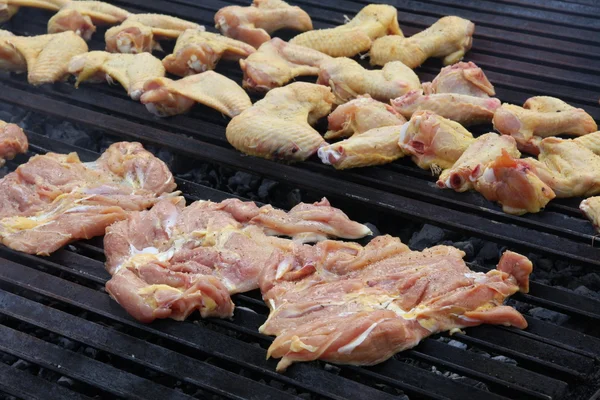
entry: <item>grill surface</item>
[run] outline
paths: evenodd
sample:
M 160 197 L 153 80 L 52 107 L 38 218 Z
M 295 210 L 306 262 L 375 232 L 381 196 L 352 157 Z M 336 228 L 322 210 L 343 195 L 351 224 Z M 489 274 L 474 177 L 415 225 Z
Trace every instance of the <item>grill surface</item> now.
M 102 240 L 76 243 L 44 259 L 0 247 L 0 392 L 20 398 L 138 398 L 142 399 L 217 398 L 387 398 L 402 396 L 437 399 L 481 398 L 596 399 L 600 396 L 600 338 L 528 316 L 529 328 L 525 331 L 485 325 L 451 337 L 469 346 L 468 351 L 436 336 L 376 367 L 333 367 L 319 362 L 296 365 L 284 374 L 275 373 L 275 362 L 265 360 L 266 348 L 272 339 L 257 333 L 268 312 L 258 293 L 235 296 L 236 310 L 234 320 L 161 321 L 145 326 L 131 319 L 102 289 L 109 276 L 103 267 Z M 226 143 L 224 132 L 227 121 L 214 111 L 197 105 L 191 114 L 163 120 L 152 118 L 142 105 L 131 101 L 120 87 L 85 84 L 77 91 L 68 82 L 32 89 L 23 76 L 0 75 L 0 102 L 16 105 L 38 114 L 58 117 L 124 140 L 135 140 L 202 161 L 250 172 L 349 203 L 356 209 L 365 209 L 392 220 L 425 222 L 507 245 L 516 250 L 531 251 L 597 270 L 600 265 L 600 249 L 593 246 L 594 228 L 578 214 L 579 199 L 553 201 L 542 214 L 519 217 L 507 215 L 475 193 L 458 194 L 436 189 L 430 174 L 406 162 L 348 172 L 338 172 L 315 161 L 289 166 L 240 155 Z M 554 95 L 583 108 L 599 120 L 600 21 L 595 17 L 600 9 L 593 0 L 564 2 L 535 0 L 473 1 L 448 0 L 416 1 L 386 1 L 398 7 L 400 25 L 407 36 L 425 28 L 443 15 L 458 15 L 476 22 L 474 46 L 465 59 L 481 65 L 503 101 L 519 104 L 532 95 Z M 596 326 L 600 320 L 600 301 L 533 281 L 530 294 L 513 296 L 518 303 L 558 311 L 583 325 Z M 211 26 L 215 11 L 230 3 L 214 0 L 145 1 L 125 0 L 112 2 L 133 12 L 163 12 Z M 365 0 L 296 0 L 312 17 L 316 29 L 338 25 L 369 2 Z M 27 129 L 31 144 L 30 153 L 77 151 L 85 161 L 96 159 L 98 154 L 43 135 L 43 127 L 34 126 Z M 44 34 L 49 13 L 23 9 L 5 28 L 17 34 Z M 189 200 L 203 199 L 220 200 L 233 195 L 180 179 L 177 183 Z M 423 81 L 433 79 L 441 65 L 431 60 L 417 71 Z M 242 73 L 236 65 L 223 63 L 217 70 L 240 82 Z M 102 49 L 103 32 L 96 33 L 91 48 Z M 10 170 L 27 159 L 24 155 L 7 164 Z M 517 361 L 518 365 L 502 362 L 502 355 Z M 498 355 L 490 359 L 472 348 Z M 62 376 L 53 381 L 43 374 Z

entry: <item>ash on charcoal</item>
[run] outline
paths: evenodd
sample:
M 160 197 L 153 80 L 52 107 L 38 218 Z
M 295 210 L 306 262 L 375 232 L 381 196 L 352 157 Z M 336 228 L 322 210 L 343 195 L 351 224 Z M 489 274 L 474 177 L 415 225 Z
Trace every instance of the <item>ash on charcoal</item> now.
M 576 293 L 580 295 L 585 296 L 596 299 L 596 300 L 600 300 L 600 292 L 598 291 L 594 291 L 585 286 L 579 286 L 573 291 Z
M 80 127 L 78 127 L 67 121 L 61 121 L 56 124 L 54 123 L 47 123 L 45 127 L 45 135 L 53 139 L 79 147 L 87 149 L 95 149 L 97 140 L 96 138 L 89 134 L 88 131 Z
M 409 242 L 409 247 L 414 250 L 422 250 L 426 248 L 431 247 L 436 245 L 447 237 L 447 232 L 439 227 L 433 225 L 425 224 L 419 232 L 414 233 Z
M 12 366 L 14 368 L 21 370 L 26 370 L 31 368 L 34 367 L 32 364 L 24 360 L 19 359 L 19 360 L 15 362 Z
M 529 314 L 534 317 L 538 319 L 554 323 L 555 324 L 562 325 L 571 318 L 567 315 L 543 308 L 539 307 L 534 307 L 529 310 Z
M 485 391 L 489 391 L 489 389 L 485 383 L 454 373 L 450 371 L 444 371 L 440 370 L 434 366 L 432 366 L 431 369 L 432 372 L 438 375 L 440 375 L 462 383 L 476 388 Z
M 448 345 L 465 350 L 467 349 L 468 345 L 459 341 L 454 340 L 450 340 L 449 342 L 448 340 Z
M 498 356 L 491 357 L 492 360 L 498 361 L 509 364 L 517 366 L 518 364 L 519 363 L 515 360 L 502 355 L 498 355 Z
M 73 379 L 70 378 L 65 376 L 61 376 L 57 381 L 57 384 L 64 387 L 69 388 L 73 387 L 75 383 Z

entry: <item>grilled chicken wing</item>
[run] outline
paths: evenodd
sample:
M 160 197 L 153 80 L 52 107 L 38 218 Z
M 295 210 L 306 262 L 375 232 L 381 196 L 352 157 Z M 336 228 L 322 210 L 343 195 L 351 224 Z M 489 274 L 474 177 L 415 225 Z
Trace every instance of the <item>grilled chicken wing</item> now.
M 482 123 L 491 122 L 495 112 L 501 105 L 499 100 L 495 98 L 484 98 L 461 94 L 445 93 L 425 95 L 420 91 L 414 89 L 403 96 L 391 101 L 392 106 L 401 114 L 407 118 L 411 117 L 414 112 L 421 110 L 427 110 L 466 126 Z
M 28 37 L 12 36 L 4 30 L 0 38 L 0 69 L 16 72 L 28 71 L 28 81 L 33 85 L 38 85 L 55 82 L 64 79 L 68 74 L 68 64 L 72 57 L 87 52 L 87 44 L 73 32 L 65 32 L 57 34 L 50 34 Z
M 389 105 L 373 99 L 368 95 L 357 96 L 357 98 L 337 107 L 328 117 L 328 130 L 323 138 L 328 139 L 334 139 L 341 138 L 363 133 L 374 128 L 388 126 L 401 125 L 405 123 L 406 119 L 398 113 Z
M 397 36 L 384 36 L 374 41 L 369 53 L 371 65 L 384 65 L 391 61 L 400 61 L 412 68 L 418 67 L 430 57 L 442 58 L 445 65 L 453 64 L 462 59 L 464 55 L 472 46 L 472 36 L 474 32 L 475 26 L 471 21 L 455 16 L 448 16 L 442 18 L 425 30 L 408 38 Z
M 22 129 L 18 125 L 11 123 L 7 123 L 0 120 L 0 167 L 4 165 L 6 160 L 11 160 L 18 154 L 27 152 L 28 147 L 28 141 L 26 136 Z
M 240 65 L 244 74 L 243 87 L 258 92 L 266 92 L 274 88 L 283 86 L 297 76 L 318 75 L 320 66 L 324 61 L 328 61 L 332 57 L 313 49 L 288 43 L 278 38 L 274 38 L 262 44 L 257 51 L 251 54 L 248 58 L 240 60 Z
M 459 63 L 442 68 L 439 74 L 430 82 L 423 83 L 424 94 L 447 93 L 453 93 L 485 98 L 491 96 L 495 95 L 494 87 L 489 81 L 483 71 L 472 62 L 459 62 Z
M 475 140 L 470 132 L 461 125 L 429 111 L 416 111 L 408 123 L 402 127 L 398 143 L 405 153 L 410 154 L 413 160 L 420 168 L 431 169 L 434 173 L 452 167 L 465 151 Z
M 238 60 L 246 57 L 257 51 L 251 46 L 243 42 L 220 35 L 195 29 L 187 29 L 178 39 L 173 53 L 163 59 L 163 64 L 168 72 L 180 76 L 186 76 L 214 69 L 221 58 L 232 60 Z
M 146 81 L 144 85 L 144 92 L 140 99 L 149 111 L 158 116 L 169 116 L 183 113 L 187 111 L 197 102 L 217 110 L 230 117 L 234 117 L 246 109 L 252 106 L 251 100 L 243 89 L 236 83 L 230 79 L 213 71 L 208 71 L 203 73 L 194 75 L 175 81 L 164 77 L 156 78 Z
M 402 37 L 402 32 L 398 24 L 396 7 L 386 5 L 372 4 L 365 7 L 351 20 L 345 24 L 335 28 L 318 30 L 303 33 L 290 40 L 292 44 L 309 47 L 334 57 L 352 57 L 370 49 L 374 40 L 385 35 L 397 35 L 398 39 Z
M 324 164 L 332 165 L 337 169 L 345 169 L 377 165 L 389 163 L 405 155 L 404 151 L 398 146 L 398 139 L 402 126 L 398 125 L 395 126 L 388 126 L 372 129 L 339 142 L 318 148 L 318 156 Z
M 476 180 L 483 174 L 485 167 L 495 160 L 506 151 L 511 157 L 516 158 L 520 157 L 515 140 L 509 136 L 499 135 L 495 133 L 487 133 L 477 138 L 463 153 L 451 168 L 444 170 L 441 174 L 437 182 L 437 186 L 441 188 L 451 188 L 458 192 L 463 192 L 473 188 Z
M 556 197 L 554 191 L 532 171 L 530 164 L 527 159 L 515 158 L 502 148 L 502 154 L 489 164 L 485 168 L 474 184 L 475 189 L 484 196 L 487 200 L 499 202 L 502 206 L 504 212 L 516 215 L 521 215 L 527 213 L 537 213 L 551 200 Z
M 160 60 L 148 53 L 135 54 L 118 54 L 101 51 L 92 51 L 72 58 L 69 64 L 69 72 L 77 77 L 76 87 L 82 82 L 86 81 L 99 82 L 108 81 L 110 84 L 114 80 L 118 81 L 127 91 L 131 98 L 137 101 L 143 92 L 143 87 L 145 82 L 150 79 L 165 76 L 165 70 Z
M 579 208 L 590 221 L 593 225 L 596 230 L 599 230 L 600 224 L 600 195 L 595 197 L 591 197 L 586 199 L 582 201 Z
M 106 47 L 106 51 L 120 53 L 128 53 L 137 54 L 143 52 L 151 52 L 155 49 L 161 49 L 156 40 L 169 39 L 176 39 L 188 29 L 199 31 L 205 31 L 204 27 L 198 24 L 174 17 L 160 14 L 135 14 L 130 16 L 120 25 L 108 29 L 105 35 Z
M 70 31 L 74 32 L 86 40 L 90 39 L 92 35 L 96 30 L 96 25 L 111 25 L 119 23 L 123 21 L 131 15 L 128 11 L 107 3 L 99 1 L 70 1 L 63 6 L 48 22 L 48 33 L 56 33 Z
M 227 138 L 230 144 L 237 149 L 247 154 L 270 159 L 279 159 L 291 161 L 301 161 L 306 159 L 316 152 L 318 148 L 326 144 L 321 135 L 311 127 L 318 119 L 327 115 L 331 110 L 332 104 L 335 98 L 329 87 L 301 82 L 296 82 L 284 87 L 269 91 L 263 99 L 257 102 L 253 106 L 232 119 L 228 125 L 226 131 Z
M 290 5 L 282 0 L 254 0 L 251 6 L 246 7 L 236 6 L 228 6 L 221 9 L 215 14 L 215 27 L 220 30 L 223 35 L 235 39 L 243 41 L 257 48 L 263 43 L 271 39 L 270 34 L 280 29 L 287 28 L 299 31 L 306 31 L 312 29 L 312 22 L 309 15 L 299 7 Z
M 496 110 L 493 119 L 494 128 L 503 134 L 513 136 L 517 141 L 520 150 L 536 155 L 540 152 L 538 147 L 542 138 L 559 134 L 568 134 L 580 136 L 599 130 L 597 125 L 592 117 L 582 109 L 577 109 L 558 99 L 546 97 L 535 97 L 528 100 L 523 107 L 508 104 L 504 104 Z
M 317 83 L 330 86 L 335 96 L 337 104 L 342 104 L 351 100 L 362 94 L 368 94 L 375 99 L 386 102 L 391 99 L 399 97 L 412 90 L 420 89 L 420 81 L 417 75 L 409 68 L 400 62 L 392 62 L 385 65 L 382 70 L 368 70 L 364 68 L 357 62 L 349 58 L 339 57 L 324 62 L 320 65 L 319 76 Z

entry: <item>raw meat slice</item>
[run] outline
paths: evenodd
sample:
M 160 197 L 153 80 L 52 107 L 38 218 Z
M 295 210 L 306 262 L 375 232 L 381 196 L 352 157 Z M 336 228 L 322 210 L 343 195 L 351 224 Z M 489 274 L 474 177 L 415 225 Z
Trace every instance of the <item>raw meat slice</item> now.
M 138 211 L 150 207 L 163 197 L 168 196 L 175 188 L 173 177 L 165 164 L 146 150 L 138 143 L 119 142 L 112 145 L 94 162 L 82 164 L 76 153 L 64 154 L 49 153 L 35 156 L 0 181 L 0 240 L 4 245 L 19 251 L 41 255 L 48 255 L 68 243 L 78 239 L 86 239 L 103 234 L 106 227 L 116 221 L 124 219 L 129 211 Z
M 28 147 L 28 141 L 26 136 L 22 129 L 18 125 L 4 122 L 0 120 L 0 167 L 4 165 L 5 161 L 12 159 L 18 154 L 27 152 Z
M 503 300 L 517 291 L 528 292 L 528 278 L 533 265 L 526 257 L 508 251 L 504 253 L 496 269 L 485 274 L 471 271 L 462 260 L 464 253 L 454 247 L 436 246 L 420 252 L 411 250 L 396 238 L 382 236 L 374 239 L 365 247 L 352 243 L 327 241 L 317 244 L 312 266 L 290 267 L 284 258 L 278 263 L 272 263 L 263 270 L 259 280 L 264 299 L 271 309 L 268 320 L 260 328 L 261 333 L 278 336 L 268 350 L 268 356 L 282 359 L 276 368 L 283 371 L 294 362 L 316 360 L 356 365 L 371 365 L 384 361 L 398 352 L 415 346 L 424 338 L 437 332 L 474 326 L 484 323 L 508 325 L 524 328 L 528 325 L 522 315 L 512 308 L 502 305 Z
M 340 211 L 331 207 L 326 199 L 314 204 L 300 204 L 287 213 L 265 206 L 259 209 L 254 203 L 231 199 L 221 202 L 197 201 L 186 208 L 184 198 L 176 197 L 161 201 L 150 210 L 130 214 L 126 220 L 112 225 L 107 229 L 104 244 L 107 259 L 106 268 L 112 276 L 106 287 L 111 296 L 134 317 L 144 323 L 159 318 L 185 319 L 197 309 L 203 317 L 230 317 L 234 311 L 230 295 L 258 288 L 258 276 L 264 267 L 285 258 L 285 267 L 301 269 L 305 264 L 312 265 L 313 246 L 303 245 L 298 240 L 310 238 L 316 240 L 326 236 L 359 237 L 371 232 L 368 228 L 350 220 Z M 291 240 L 270 236 L 266 234 L 286 234 L 297 240 Z

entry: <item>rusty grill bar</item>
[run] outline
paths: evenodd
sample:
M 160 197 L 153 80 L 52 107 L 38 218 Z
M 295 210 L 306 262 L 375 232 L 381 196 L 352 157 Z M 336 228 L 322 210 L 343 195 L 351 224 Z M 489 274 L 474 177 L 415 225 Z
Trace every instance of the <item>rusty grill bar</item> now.
M 103 267 L 102 240 L 76 243 L 44 259 L 0 247 L 0 360 L 19 358 L 30 366 L 20 369 L 0 361 L 0 398 L 138 398 L 142 399 L 227 398 L 332 398 L 403 398 L 447 399 L 472 398 L 598 399 L 600 395 L 600 338 L 527 316 L 528 330 L 483 325 L 451 337 L 473 348 L 514 359 L 516 366 L 429 337 L 415 348 L 372 368 L 336 367 L 319 362 L 296 365 L 283 375 L 275 372 L 275 361 L 265 360 L 266 348 L 272 339 L 257 333 L 268 312 L 258 293 L 235 296 L 236 310 L 233 320 L 160 321 L 145 326 L 130 318 L 102 289 L 109 276 Z M 241 155 L 226 143 L 224 132 L 227 121 L 214 111 L 198 105 L 190 114 L 163 120 L 152 118 L 141 104 L 131 101 L 120 87 L 86 84 L 76 91 L 70 83 L 59 83 L 38 88 L 30 87 L 23 76 L 0 75 L 0 102 L 16 105 L 36 113 L 58 117 L 125 140 L 136 140 L 205 162 L 249 172 L 343 201 L 393 219 L 423 222 L 508 245 L 513 249 L 556 257 L 597 270 L 600 266 L 600 249 L 595 245 L 593 227 L 580 216 L 577 199 L 553 201 L 541 215 L 509 216 L 474 192 L 460 194 L 436 189 L 430 174 L 407 162 L 341 173 L 314 161 L 289 166 Z M 600 9 L 593 0 L 579 0 L 570 2 L 531 0 L 474 1 L 446 0 L 422 1 L 380 0 L 296 0 L 312 17 L 316 29 L 335 26 L 370 2 L 389 3 L 399 8 L 399 23 L 407 36 L 425 28 L 443 15 L 458 15 L 476 22 L 475 45 L 465 58 L 482 66 L 503 101 L 519 104 L 532 95 L 553 95 L 585 109 L 599 121 L 600 67 L 600 21 L 595 17 Z M 600 301 L 534 281 L 529 294 L 514 295 L 514 301 L 553 310 L 594 326 L 600 323 Z M 214 13 L 224 6 L 248 1 L 191 0 L 122 0 L 112 2 L 133 12 L 163 12 L 211 26 Z M 27 131 L 31 144 L 29 153 L 7 164 L 11 170 L 35 153 L 77 151 L 85 162 L 96 158 L 98 154 L 46 136 L 36 128 Z M 17 34 L 44 34 L 49 13 L 23 9 L 5 28 Z M 189 200 L 206 199 L 218 201 L 233 195 L 179 178 L 177 183 Z M 74 381 L 65 388 L 33 373 L 38 367 Z M 416 71 L 423 81 L 433 79 L 441 65 L 432 60 Z M 242 72 L 233 64 L 224 63 L 216 70 L 240 82 Z M 92 49 L 103 49 L 102 31 L 91 42 Z M 472 379 L 472 385 L 452 378 L 451 372 Z M 445 373 L 434 373 L 422 365 L 433 366 Z

